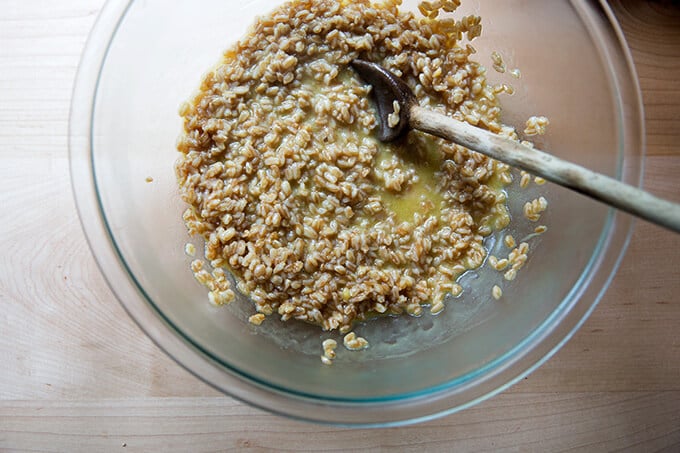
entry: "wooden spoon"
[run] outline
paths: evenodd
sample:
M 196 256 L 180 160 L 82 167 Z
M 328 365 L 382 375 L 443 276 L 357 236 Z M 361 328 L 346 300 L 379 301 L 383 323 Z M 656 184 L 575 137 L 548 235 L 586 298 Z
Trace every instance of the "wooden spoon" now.
M 535 149 L 428 109 L 419 106 L 410 88 L 395 75 L 377 64 L 361 60 L 355 60 L 350 64 L 366 82 L 372 85 L 379 116 L 379 140 L 387 142 L 400 137 L 411 128 L 450 140 L 465 147 L 591 197 L 612 206 L 680 233 L 680 205 L 659 198 L 637 188 Z M 393 113 L 395 99 L 399 105 L 399 122 L 391 128 L 389 115 Z

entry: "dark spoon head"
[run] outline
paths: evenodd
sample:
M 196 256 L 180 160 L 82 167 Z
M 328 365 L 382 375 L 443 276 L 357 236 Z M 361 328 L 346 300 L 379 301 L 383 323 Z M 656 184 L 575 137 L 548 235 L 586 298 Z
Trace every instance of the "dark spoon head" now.
M 415 97 L 408 85 L 398 77 L 378 64 L 357 59 L 352 61 L 351 65 L 364 81 L 371 85 L 373 97 L 378 111 L 379 123 L 378 139 L 384 142 L 392 141 L 404 135 L 409 129 L 409 114 L 410 108 L 415 102 Z M 393 100 L 399 103 L 400 108 L 399 117 L 399 123 L 394 127 L 389 127 L 388 116 L 394 112 Z

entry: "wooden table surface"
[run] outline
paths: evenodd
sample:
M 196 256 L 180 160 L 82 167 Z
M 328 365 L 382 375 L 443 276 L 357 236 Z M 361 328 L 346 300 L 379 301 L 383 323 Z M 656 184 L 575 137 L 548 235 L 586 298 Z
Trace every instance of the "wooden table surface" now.
M 102 4 L 103 0 L 0 0 L 0 319 L 0 450 L 64 451 L 139 450 L 199 451 L 229 449 L 325 450 L 376 449 L 384 450 L 467 451 L 544 451 L 587 450 L 680 451 L 680 236 L 639 221 L 619 272 L 599 306 L 575 337 L 540 369 L 504 393 L 463 412 L 420 425 L 392 429 L 346 430 L 300 423 L 264 413 L 222 395 L 190 375 L 159 350 L 127 316 L 106 285 L 93 260 L 80 227 L 70 187 L 67 148 L 68 111 L 74 75 L 88 33 Z M 656 194 L 680 202 L 680 3 L 674 1 L 615 0 L 611 2 L 633 52 L 644 96 L 648 147 L 645 174 L 645 188 Z

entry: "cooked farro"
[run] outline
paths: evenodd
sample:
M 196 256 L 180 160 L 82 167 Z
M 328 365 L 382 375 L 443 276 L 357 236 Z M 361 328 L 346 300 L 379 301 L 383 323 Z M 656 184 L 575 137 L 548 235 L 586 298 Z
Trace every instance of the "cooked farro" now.
M 255 325 L 261 325 L 261 324 L 265 319 L 265 315 L 260 313 L 259 313 L 249 317 L 249 322 Z
M 400 115 L 399 115 L 401 107 L 400 106 L 399 102 L 395 100 L 394 102 L 393 100 L 393 111 L 392 113 L 388 115 L 388 125 L 391 129 L 392 128 L 396 127 L 399 123 L 400 119 Z
M 537 234 L 541 234 L 547 231 L 547 227 L 544 225 L 538 225 L 534 230 L 535 233 Z
M 491 58 L 493 62 L 493 69 L 498 72 L 501 73 L 505 73 L 507 69 L 502 57 L 497 51 L 493 51 L 491 55 Z
M 331 364 L 331 362 L 336 356 L 335 348 L 337 347 L 337 342 L 332 339 L 327 339 L 322 342 L 322 346 L 324 353 L 322 357 L 322 362 L 325 364 Z M 328 359 L 323 361 L 323 358 Z
M 529 202 L 525 203 L 523 210 L 525 217 L 531 221 L 535 222 L 539 220 L 542 212 L 546 210 L 548 204 L 546 199 L 544 197 L 540 197 Z
M 440 139 L 413 130 L 400 144 L 381 144 L 373 135 L 377 119 L 368 98 L 370 90 L 347 65 L 357 57 L 377 62 L 404 79 L 414 92 L 419 103 L 517 141 L 517 131 L 501 124 L 496 88 L 487 84 L 484 68 L 468 57 L 476 51 L 466 42 L 481 34 L 481 19 L 476 16 L 435 18 L 458 8 L 460 0 L 439 0 L 420 3 L 421 18 L 397 8 L 401 1 L 296 0 L 283 5 L 258 22 L 205 77 L 196 96 L 179 109 L 185 125 L 177 146 L 181 154 L 176 166 L 181 196 L 189 206 L 183 217 L 190 233 L 200 235 L 206 240 L 205 257 L 214 269 L 210 273 L 198 259 L 191 266 L 198 281 L 210 288 L 209 300 L 218 306 L 234 299 L 224 268 L 235 274 L 239 290 L 249 296 L 259 313 L 249 319 L 260 324 L 266 315 L 277 313 L 283 320 L 298 319 L 346 334 L 342 343 L 350 350 L 366 348 L 369 342 L 350 331 L 354 322 L 376 313 L 422 315 L 422 304 L 430 304 L 431 314 L 444 309 L 444 294 L 460 295 L 462 287 L 454 281 L 465 271 L 480 266 L 486 256 L 483 238 L 507 225 L 509 220 L 503 187 L 512 181 L 509 166 Z M 324 345 L 323 363 L 331 364 L 335 353 Z M 389 126 L 397 126 L 400 112 L 396 103 Z
M 504 258 L 498 260 L 494 267 L 496 270 L 501 271 L 505 269 L 508 265 L 509 263 L 508 259 Z
M 344 336 L 343 341 L 344 346 L 349 350 L 353 351 L 363 349 L 369 345 L 367 340 L 362 337 L 358 337 L 354 332 L 350 332 Z
M 524 171 L 521 172 L 520 187 L 523 188 L 527 188 L 530 183 L 531 179 L 531 175 L 528 173 Z
M 523 132 L 528 136 L 539 135 L 544 135 L 546 131 L 547 126 L 549 125 L 549 119 L 543 116 L 531 116 L 526 122 L 526 127 Z
M 516 242 L 513 236 L 509 234 L 507 234 L 506 236 L 505 234 L 504 241 L 505 245 L 509 248 L 513 248 L 516 246 Z
M 498 259 L 497 257 L 493 255 L 489 255 L 488 260 L 489 264 L 493 267 L 495 268 L 496 267 L 498 263 Z
M 332 359 L 331 359 L 324 355 L 322 355 L 320 356 L 321 362 L 325 365 L 332 365 L 333 362 Z

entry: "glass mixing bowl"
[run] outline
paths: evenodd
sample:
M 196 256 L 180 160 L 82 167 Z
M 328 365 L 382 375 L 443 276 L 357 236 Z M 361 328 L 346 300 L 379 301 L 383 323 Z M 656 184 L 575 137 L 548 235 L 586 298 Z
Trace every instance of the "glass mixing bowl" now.
M 295 418 L 346 425 L 387 425 L 419 421 L 465 408 L 498 392 L 520 379 L 558 350 L 588 316 L 607 287 L 626 248 L 631 228 L 631 218 L 575 193 L 550 184 L 525 190 L 509 189 L 510 207 L 514 220 L 508 230 L 488 238 L 487 245 L 498 257 L 508 252 L 499 239 L 507 231 L 519 239 L 534 227 L 520 214 L 523 202 L 541 193 L 551 205 L 543 220 L 549 231 L 530 240 L 530 258 L 513 283 L 505 284 L 500 273 L 485 268 L 462 276 L 463 296 L 448 302 L 446 310 L 438 316 L 383 318 L 360 324 L 355 331 L 370 341 L 369 349 L 351 353 L 341 348 L 332 367 L 320 363 L 321 339 L 332 336 L 304 323 L 282 323 L 273 316 L 258 328 L 245 321 L 255 308 L 245 299 L 220 308 L 209 305 L 206 289 L 195 281 L 189 269 L 190 258 L 184 254 L 184 244 L 192 240 L 200 251 L 201 243 L 188 236 L 182 220 L 184 206 L 179 197 L 173 167 L 176 158 L 175 141 L 182 127 L 177 108 L 198 86 L 204 72 L 217 62 L 222 52 L 244 33 L 256 15 L 270 11 L 276 0 L 173 2 L 162 0 L 111 0 L 104 7 L 84 52 L 74 91 L 70 125 L 71 166 L 74 191 L 83 227 L 100 268 L 125 309 L 163 350 L 201 379 L 228 394 L 259 407 Z M 639 90 L 630 55 L 611 11 L 604 1 L 465 0 L 459 13 L 474 12 L 483 16 L 484 34 L 474 42 L 478 60 L 490 68 L 494 49 L 503 55 L 508 68 L 521 68 L 520 80 L 489 70 L 490 81 L 512 83 L 516 94 L 503 97 L 504 122 L 523 129 L 524 120 L 535 113 L 551 118 L 548 134 L 537 143 L 556 155 L 639 186 L 643 161 L 643 116 Z M 489 288 L 496 283 L 504 285 L 503 299 L 494 301 Z

